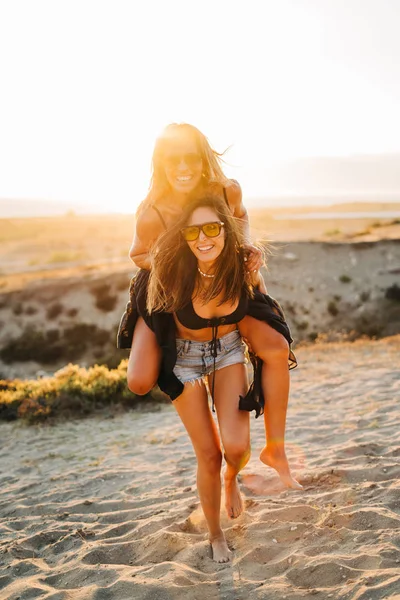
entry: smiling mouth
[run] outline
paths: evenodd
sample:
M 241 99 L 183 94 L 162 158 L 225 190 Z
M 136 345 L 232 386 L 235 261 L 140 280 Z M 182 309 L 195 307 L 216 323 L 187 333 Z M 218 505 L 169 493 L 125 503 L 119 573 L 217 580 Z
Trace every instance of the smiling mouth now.
M 204 253 L 209 251 L 213 249 L 214 247 L 214 245 L 207 245 L 209 246 L 205 246 L 199 247 L 198 245 L 197 250 L 200 252 L 204 252 Z
M 186 182 L 191 180 L 192 179 L 192 175 L 189 175 L 185 176 L 177 176 L 176 179 L 179 182 Z

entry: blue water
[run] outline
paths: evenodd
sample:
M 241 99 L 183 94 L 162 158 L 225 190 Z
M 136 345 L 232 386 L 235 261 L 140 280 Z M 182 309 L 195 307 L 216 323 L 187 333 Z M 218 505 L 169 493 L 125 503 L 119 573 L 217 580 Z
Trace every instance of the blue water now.
M 284 215 L 278 215 L 274 216 L 274 219 L 279 220 L 297 220 L 320 219 L 360 219 L 364 218 L 379 219 L 395 219 L 400 218 L 400 211 L 378 211 L 370 212 L 313 212 L 297 214 L 292 214 L 288 213 Z

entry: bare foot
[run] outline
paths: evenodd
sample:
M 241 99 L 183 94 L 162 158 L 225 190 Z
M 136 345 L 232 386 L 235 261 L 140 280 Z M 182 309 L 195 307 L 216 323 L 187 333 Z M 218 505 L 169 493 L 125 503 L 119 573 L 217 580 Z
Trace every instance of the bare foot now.
M 303 487 L 300 483 L 296 481 L 291 474 L 289 465 L 286 456 L 285 452 L 274 452 L 269 450 L 266 446 L 261 452 L 259 457 L 262 462 L 268 466 L 276 470 L 282 482 L 286 487 L 299 490 L 303 489 Z
M 228 517 L 233 519 L 238 517 L 243 511 L 244 507 L 243 502 L 236 476 L 232 479 L 224 478 L 225 490 L 225 506 Z
M 212 557 L 215 562 L 220 563 L 226 563 L 230 561 L 231 552 L 228 547 L 225 537 L 223 533 L 213 539 L 210 536 L 210 542 L 212 550 Z

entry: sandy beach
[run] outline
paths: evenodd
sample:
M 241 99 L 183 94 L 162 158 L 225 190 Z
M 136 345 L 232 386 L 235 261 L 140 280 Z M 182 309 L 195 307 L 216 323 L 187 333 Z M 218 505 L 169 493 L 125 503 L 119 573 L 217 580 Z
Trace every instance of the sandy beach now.
M 172 406 L 168 405 L 56 424 L 51 427 L 27 427 L 20 423 L 0 424 L 1 453 L 0 530 L 0 600 L 49 600 L 123 600 L 278 599 L 322 598 L 362 600 L 400 598 L 400 464 L 399 417 L 400 379 L 400 335 L 374 341 L 315 345 L 298 349 L 299 368 L 292 372 L 292 388 L 287 437 L 288 455 L 305 491 L 285 491 L 275 473 L 260 463 L 257 457 L 263 443 L 263 422 L 251 418 L 252 458 L 240 477 L 246 511 L 234 522 L 223 516 L 223 525 L 233 556 L 230 565 L 213 563 L 195 485 L 195 462 L 190 442 Z
M 180 1 L 0 1 L 0 257 L 0 600 L 400 600 L 400 0 L 301 0 L 191 3 Z M 238 413 L 239 406 L 260 405 L 267 411 L 258 419 L 249 414 Z M 199 389 L 199 374 L 206 372 L 206 390 Z

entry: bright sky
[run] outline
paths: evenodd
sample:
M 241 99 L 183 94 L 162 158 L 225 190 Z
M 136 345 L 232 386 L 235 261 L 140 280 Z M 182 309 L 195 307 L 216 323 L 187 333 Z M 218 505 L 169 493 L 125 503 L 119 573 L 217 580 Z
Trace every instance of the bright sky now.
M 37 198 L 109 206 L 111 210 L 133 211 L 146 194 L 150 173 L 150 160 L 155 136 L 169 121 L 190 122 L 200 128 L 218 151 L 231 145 L 228 174 L 237 178 L 248 195 L 263 195 L 269 192 L 263 169 L 278 161 L 294 157 L 393 152 L 400 151 L 400 39 L 399 32 L 400 4 L 397 0 L 204 0 L 34 0 L 0 0 L 0 198 Z

